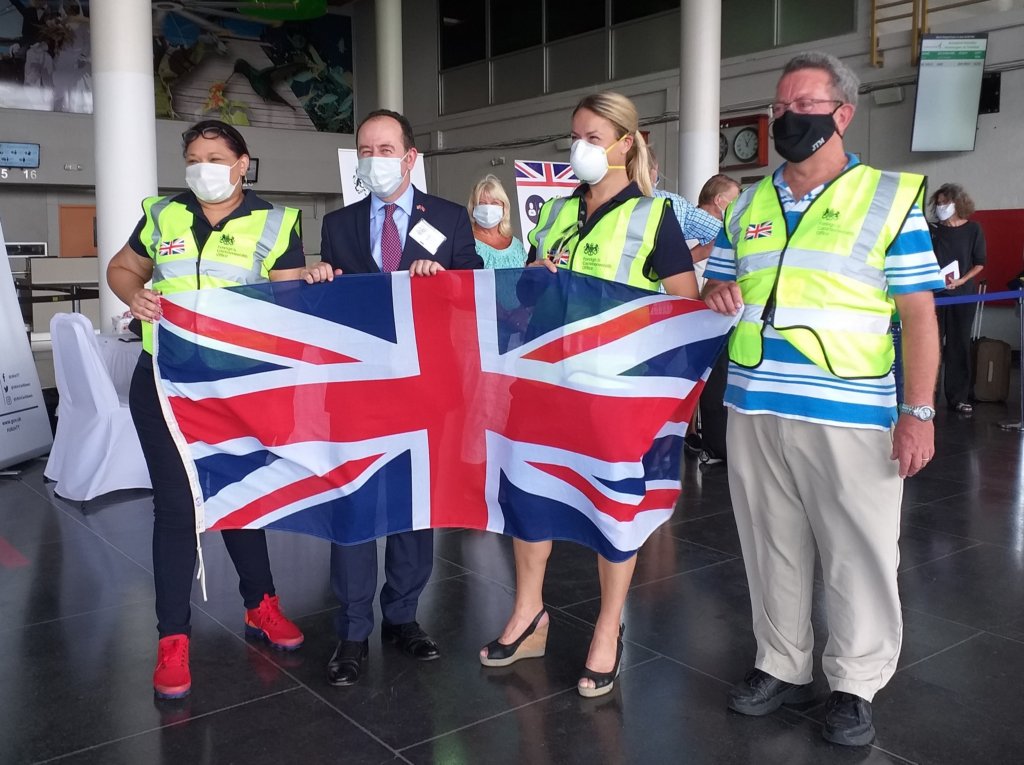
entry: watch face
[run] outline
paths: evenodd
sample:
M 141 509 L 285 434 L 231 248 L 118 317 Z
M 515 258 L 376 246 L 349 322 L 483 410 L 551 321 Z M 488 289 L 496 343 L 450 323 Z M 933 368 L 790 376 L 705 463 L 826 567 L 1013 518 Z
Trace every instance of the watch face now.
M 901 413 L 905 413 L 914 417 L 922 421 L 927 421 L 932 420 L 935 416 L 936 412 L 934 408 L 928 405 L 924 405 L 912 406 L 903 402 L 898 408 Z
M 728 141 L 724 134 L 720 132 L 719 155 L 719 163 L 724 161 L 728 151 Z
M 759 153 L 759 137 L 758 130 L 753 127 L 747 127 L 740 130 L 735 136 L 733 140 L 733 152 L 738 159 L 743 162 L 749 162 L 757 158 Z

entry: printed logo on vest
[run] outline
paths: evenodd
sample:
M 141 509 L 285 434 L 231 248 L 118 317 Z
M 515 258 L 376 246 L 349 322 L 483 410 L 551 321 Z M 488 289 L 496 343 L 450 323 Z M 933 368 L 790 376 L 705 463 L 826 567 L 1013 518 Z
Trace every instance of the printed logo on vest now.
M 589 242 L 584 244 L 584 254 L 588 256 L 596 256 L 599 251 L 599 245 L 593 242 Z
M 773 225 L 771 221 L 768 221 L 760 223 L 748 225 L 745 233 L 744 240 L 750 240 L 760 238 L 766 238 L 772 236 L 772 229 Z
M 162 256 L 168 256 L 181 255 L 185 253 L 186 245 L 184 238 L 178 238 L 168 242 L 160 242 L 158 249 L 158 254 Z
M 235 242 L 235 239 L 233 235 L 222 233 L 220 237 L 220 243 L 229 246 L 233 246 Z
M 821 217 L 825 221 L 836 221 L 840 216 L 839 211 L 832 208 L 826 208 Z

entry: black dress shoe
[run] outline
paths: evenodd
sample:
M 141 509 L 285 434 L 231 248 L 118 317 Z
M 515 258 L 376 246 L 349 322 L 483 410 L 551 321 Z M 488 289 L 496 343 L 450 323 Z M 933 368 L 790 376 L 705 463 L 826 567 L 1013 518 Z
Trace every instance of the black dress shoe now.
M 363 665 L 368 655 L 368 640 L 358 641 L 339 641 L 327 667 L 328 681 L 332 686 L 348 686 L 357 683 L 361 676 Z
M 844 692 L 834 691 L 830 696 L 826 704 L 825 724 L 822 732 L 823 738 L 833 743 L 849 746 L 862 746 L 871 743 L 875 736 L 875 731 L 872 721 L 872 711 L 870 702 L 856 695 Z
M 402 651 L 418 660 L 427 661 L 439 658 L 440 652 L 436 642 L 421 628 L 416 621 L 395 625 L 384 623 L 381 629 L 382 643 L 396 644 Z
M 776 710 L 784 704 L 802 704 L 813 700 L 812 684 L 799 685 L 788 683 L 758 669 L 754 669 L 740 682 L 729 691 L 728 708 L 745 715 L 758 716 L 766 715 Z

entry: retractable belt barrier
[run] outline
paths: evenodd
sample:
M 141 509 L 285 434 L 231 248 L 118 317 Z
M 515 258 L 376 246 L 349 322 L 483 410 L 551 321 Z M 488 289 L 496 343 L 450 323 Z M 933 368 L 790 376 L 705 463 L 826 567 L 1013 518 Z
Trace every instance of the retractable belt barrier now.
M 1024 290 L 1015 290 L 990 293 L 943 297 L 939 297 L 935 299 L 935 305 L 938 306 L 971 303 L 986 302 L 997 300 L 1020 300 L 1024 295 Z
M 935 305 L 939 306 L 972 303 L 980 303 L 1001 300 L 1009 300 L 1020 301 L 1022 306 L 1020 313 L 1020 334 L 1021 348 L 1024 349 L 1024 289 L 989 293 L 981 293 L 969 295 L 941 297 L 935 299 Z M 1024 354 L 1021 354 L 1019 366 L 1021 391 L 1020 392 L 1019 414 L 1017 419 L 1000 422 L 1000 427 L 1006 430 L 1019 431 L 1024 430 Z

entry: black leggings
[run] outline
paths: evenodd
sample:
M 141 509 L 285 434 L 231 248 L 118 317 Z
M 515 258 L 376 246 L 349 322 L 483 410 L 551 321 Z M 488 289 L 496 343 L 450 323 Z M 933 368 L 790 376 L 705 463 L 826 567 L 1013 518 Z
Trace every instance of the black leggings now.
M 162 415 L 152 368 L 152 357 L 144 351 L 134 373 L 130 390 L 129 405 L 153 485 L 154 504 L 153 565 L 159 635 L 190 634 L 190 598 L 197 557 L 194 507 L 189 482 L 179 454 Z M 239 589 L 246 608 L 256 608 L 266 594 L 275 595 L 265 536 L 263 530 L 236 530 L 222 532 L 223 541 L 240 577 Z

